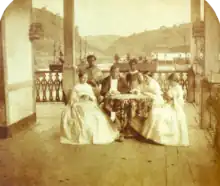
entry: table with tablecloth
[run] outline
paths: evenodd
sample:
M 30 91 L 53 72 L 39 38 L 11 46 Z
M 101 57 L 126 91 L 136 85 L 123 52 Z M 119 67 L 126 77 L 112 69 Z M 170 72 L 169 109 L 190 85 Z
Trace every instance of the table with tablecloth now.
M 152 106 L 153 99 L 150 97 L 146 95 L 140 94 L 118 94 L 116 95 L 111 95 L 106 98 L 107 100 L 108 98 L 108 104 L 112 107 L 114 112 L 116 112 L 117 118 L 119 119 L 121 126 L 121 131 L 125 131 L 130 128 L 133 118 L 139 118 L 140 121 L 146 119 L 150 110 Z

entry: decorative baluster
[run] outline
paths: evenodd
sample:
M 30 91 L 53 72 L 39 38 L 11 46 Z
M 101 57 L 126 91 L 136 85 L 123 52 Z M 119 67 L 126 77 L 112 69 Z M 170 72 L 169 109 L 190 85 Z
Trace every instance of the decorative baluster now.
M 60 83 L 59 95 L 60 101 L 64 102 L 64 98 L 63 85 L 62 77 L 62 73 L 58 73 L 59 77 Z
M 55 75 L 56 77 L 54 83 L 55 84 L 56 96 L 56 101 L 59 101 L 57 102 L 61 101 L 60 98 L 59 94 L 60 86 L 61 82 L 60 84 L 59 75 L 57 71 Z
M 142 111 L 142 104 L 143 104 L 142 100 L 140 101 L 138 101 L 137 104 L 137 115 L 140 116 Z
M 36 102 L 40 102 L 40 88 L 41 82 L 39 78 L 40 77 L 36 77 L 35 83 L 36 91 Z
M 42 89 L 43 93 L 43 100 L 41 101 L 46 102 L 47 100 L 46 95 L 47 85 L 46 74 L 44 74 L 44 76 L 41 82 Z
M 64 96 L 63 98 L 62 79 L 62 73 L 60 72 L 56 72 L 55 74 L 49 71 L 45 71 L 47 72 L 37 72 L 35 84 L 36 88 L 36 101 L 39 102 L 43 101 L 44 102 L 49 101 L 47 102 L 54 101 L 59 101 L 57 102 L 63 101 Z M 168 88 L 168 84 L 167 77 L 174 72 L 168 71 L 170 72 L 164 72 L 158 71 L 154 74 L 154 78 L 157 80 L 161 87 L 162 91 L 166 91 Z M 183 88 L 186 96 L 188 95 L 188 75 L 187 71 L 183 72 L 178 72 L 176 73 L 180 73 L 180 80 L 179 82 Z M 47 97 L 47 90 L 49 91 Z M 43 96 L 43 98 L 41 98 L 41 93 Z M 47 80 L 47 76 L 48 74 L 48 78 Z
M 161 73 L 159 71 L 157 74 L 158 79 L 157 80 L 161 87 L 161 88 L 163 92 L 163 85 L 161 79 Z
M 184 99 L 186 99 L 185 95 L 186 97 L 185 90 L 185 86 L 184 77 L 184 73 L 181 72 L 179 75 L 180 82 L 179 82 L 182 87 L 182 88 L 184 92 Z
M 164 82 L 163 80 L 164 92 L 166 92 L 168 90 L 169 86 L 168 78 L 170 74 L 171 73 L 167 73 L 165 74 L 164 75 Z
M 168 83 L 168 75 L 170 74 L 167 74 L 163 73 L 161 77 L 162 77 L 163 87 L 164 87 L 164 91 L 167 91 L 168 89 L 169 84 Z
M 52 77 L 52 73 L 49 73 L 48 87 L 49 93 L 49 101 L 53 101 L 53 95 L 54 85 Z
M 184 85 L 183 74 L 181 71 L 179 74 L 179 83 L 182 87 L 184 90 Z
M 183 86 L 185 95 L 185 99 L 187 99 L 188 93 L 188 92 L 189 88 L 188 90 L 189 84 L 188 77 L 188 73 L 183 73 Z
M 60 85 L 61 85 L 61 97 L 62 97 L 61 101 L 64 102 L 63 80 L 61 75 Z M 62 74 L 61 74 L 62 75 Z

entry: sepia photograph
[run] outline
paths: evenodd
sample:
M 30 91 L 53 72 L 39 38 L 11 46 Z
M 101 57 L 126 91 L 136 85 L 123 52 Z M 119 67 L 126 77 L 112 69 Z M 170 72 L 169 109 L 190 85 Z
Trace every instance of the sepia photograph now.
M 13 0 L 0 19 L 0 186 L 193 186 L 220 186 L 220 37 L 220 23 L 216 14 L 208 2 L 203 0 Z

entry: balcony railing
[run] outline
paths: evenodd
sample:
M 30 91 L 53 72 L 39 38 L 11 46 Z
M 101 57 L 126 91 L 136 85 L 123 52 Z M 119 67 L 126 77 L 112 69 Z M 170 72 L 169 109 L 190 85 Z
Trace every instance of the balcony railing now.
M 220 153 L 220 118 L 219 114 L 220 106 L 220 83 L 207 82 L 209 83 L 205 84 L 209 86 L 207 87 L 203 87 L 203 91 L 202 98 L 204 101 L 202 105 L 201 103 L 202 114 L 202 118 L 203 123 L 207 123 L 207 124 L 206 128 L 210 135 L 212 141 L 211 142 L 215 148 L 216 146 Z
M 35 73 L 36 79 L 35 83 L 36 89 L 36 102 L 63 102 L 63 98 L 62 79 L 62 72 L 41 71 L 40 71 L 38 71 Z
M 36 101 L 39 102 L 61 102 L 65 99 L 63 99 L 62 78 L 62 72 L 39 71 L 38 71 L 36 73 Z M 179 82 L 182 86 L 184 91 L 185 98 L 187 99 L 189 91 L 189 70 L 185 69 L 186 70 L 180 70 L 176 71 L 170 70 L 153 71 L 154 77 L 159 83 L 163 91 L 166 91 L 168 88 L 168 83 L 167 78 L 171 73 L 176 72 L 179 77 Z M 107 76 L 109 73 L 109 71 L 103 70 L 104 75 Z M 123 74 L 127 72 L 125 71 L 124 70 Z

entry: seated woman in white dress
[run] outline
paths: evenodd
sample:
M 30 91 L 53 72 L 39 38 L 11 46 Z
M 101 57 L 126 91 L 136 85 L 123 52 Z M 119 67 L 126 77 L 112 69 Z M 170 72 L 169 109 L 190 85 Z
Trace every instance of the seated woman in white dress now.
M 157 143 L 165 145 L 178 146 L 189 146 L 188 130 L 185 113 L 184 112 L 184 106 L 183 91 L 181 85 L 178 84 L 178 78 L 175 74 L 171 74 L 168 78 L 170 86 L 168 91 L 165 95 L 165 99 L 167 100 L 163 107 L 159 106 L 152 107 L 150 114 L 140 132 L 141 135 L 147 139 L 149 139 Z
M 110 143 L 116 140 L 119 136 L 119 132 L 111 126 L 111 122 L 105 115 L 101 110 L 98 105 L 92 87 L 87 83 L 87 74 L 81 73 L 79 76 L 80 83 L 76 85 L 71 93 L 68 104 L 62 114 L 61 119 L 61 137 L 60 142 L 67 144 L 105 144 Z
M 145 72 L 144 75 L 144 80 L 140 86 L 140 89 L 142 93 L 152 98 L 153 100 L 153 105 L 155 105 L 164 104 L 163 93 L 159 84 L 152 76 L 153 76 L 153 74 L 148 72 Z

